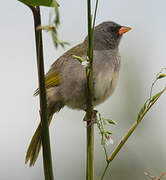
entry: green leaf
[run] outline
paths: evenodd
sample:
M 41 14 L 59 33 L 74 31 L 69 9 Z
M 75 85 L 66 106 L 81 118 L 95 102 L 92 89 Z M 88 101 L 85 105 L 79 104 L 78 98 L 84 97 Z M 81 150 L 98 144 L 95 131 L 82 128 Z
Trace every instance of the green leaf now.
M 59 6 L 56 0 L 17 0 L 25 4 L 32 6 L 41 6 L 54 7 L 58 7 Z
M 159 79 L 166 77 L 166 74 L 163 73 L 161 74 L 156 78 Z
M 146 108 L 146 102 L 144 105 L 140 110 L 138 114 L 137 120 L 138 119 L 139 119 L 144 112 Z
M 116 124 L 116 122 L 110 119 L 107 119 L 103 118 L 101 119 L 105 122 L 106 121 L 110 124 Z
M 105 134 L 107 134 L 111 135 L 112 133 L 113 132 L 106 131 Z
M 143 108 L 144 112 L 145 110 L 147 105 L 145 104 L 148 102 L 145 102 Z
M 81 63 L 85 60 L 79 56 L 73 55 L 72 56 L 73 58 L 77 60 Z
M 55 12 L 56 16 L 54 20 L 55 26 L 58 26 L 60 23 L 60 18 L 58 6 L 56 3 L 54 7 L 55 7 Z
M 151 103 L 157 98 L 161 95 L 161 90 L 160 92 L 156 94 L 150 99 L 150 103 Z

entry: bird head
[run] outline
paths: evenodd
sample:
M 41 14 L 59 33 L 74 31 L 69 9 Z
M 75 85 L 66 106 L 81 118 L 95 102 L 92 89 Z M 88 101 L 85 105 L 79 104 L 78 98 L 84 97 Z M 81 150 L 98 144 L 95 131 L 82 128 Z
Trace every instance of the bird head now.
M 118 48 L 120 40 L 124 33 L 125 33 L 132 29 L 130 27 L 122 26 L 116 23 L 111 21 L 106 21 L 108 22 L 104 22 L 95 27 L 94 32 L 94 49 L 97 50 L 102 50 L 113 49 Z

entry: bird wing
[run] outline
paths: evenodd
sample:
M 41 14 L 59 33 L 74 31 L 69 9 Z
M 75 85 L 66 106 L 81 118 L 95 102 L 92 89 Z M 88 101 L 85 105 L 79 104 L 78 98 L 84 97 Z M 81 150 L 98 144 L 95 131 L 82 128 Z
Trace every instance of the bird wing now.
M 46 74 L 45 81 L 45 85 L 47 90 L 48 88 L 56 86 L 60 84 L 60 74 L 56 73 L 56 71 L 50 71 L 50 72 Z M 34 94 L 36 97 L 39 93 L 39 88 L 37 88 L 34 93 Z
M 73 59 L 72 55 L 81 56 L 82 56 L 87 53 L 86 52 L 87 49 L 86 48 L 87 46 L 85 42 L 83 43 L 78 45 L 72 48 L 56 60 L 51 66 L 50 70 L 48 72 L 45 77 L 45 83 L 46 89 L 57 86 L 61 83 L 60 80 L 61 73 L 63 73 L 63 70 L 68 63 L 69 63 L 71 59 Z M 36 97 L 39 93 L 39 88 L 35 90 L 34 94 Z
M 54 72 L 55 70 L 59 72 L 60 73 L 61 73 L 68 62 L 70 62 L 71 59 L 73 59 L 72 55 L 80 56 L 81 57 L 85 55 L 86 55 L 87 49 L 87 43 L 85 40 L 84 42 L 78 45 L 77 45 L 69 50 L 56 60 L 51 66 L 50 72 L 51 71 L 53 70 Z

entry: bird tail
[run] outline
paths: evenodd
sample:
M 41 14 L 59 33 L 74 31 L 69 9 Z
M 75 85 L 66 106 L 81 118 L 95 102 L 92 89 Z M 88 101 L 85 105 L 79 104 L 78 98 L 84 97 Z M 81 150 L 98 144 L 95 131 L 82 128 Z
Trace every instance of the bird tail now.
M 25 162 L 26 164 L 29 160 L 30 161 L 29 166 L 34 166 L 35 163 L 39 154 L 41 148 L 42 142 L 42 128 L 40 123 L 34 134 L 31 141 L 26 154 Z M 48 124 L 49 126 L 52 119 L 52 116 L 49 119 Z

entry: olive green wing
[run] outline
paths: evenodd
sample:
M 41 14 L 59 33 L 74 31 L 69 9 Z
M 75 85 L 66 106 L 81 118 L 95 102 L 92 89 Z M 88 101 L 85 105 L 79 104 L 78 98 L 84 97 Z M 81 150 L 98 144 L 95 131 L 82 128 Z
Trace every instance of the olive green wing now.
M 72 55 L 82 56 L 86 54 L 87 48 L 87 44 L 85 39 L 85 42 L 76 46 L 69 50 L 60 57 L 52 64 L 50 69 L 46 75 L 45 77 L 45 81 L 46 89 L 57 86 L 61 83 L 60 80 L 60 74 L 64 72 L 63 71 L 65 67 L 70 61 L 72 58 L 73 60 Z M 39 93 L 39 88 L 35 91 L 34 95 L 37 96 Z
M 46 89 L 53 87 L 54 87 L 60 84 L 60 74 L 56 73 L 56 71 L 50 71 L 46 74 L 45 79 L 45 83 Z M 36 97 L 39 93 L 39 87 L 34 93 L 34 94 Z

